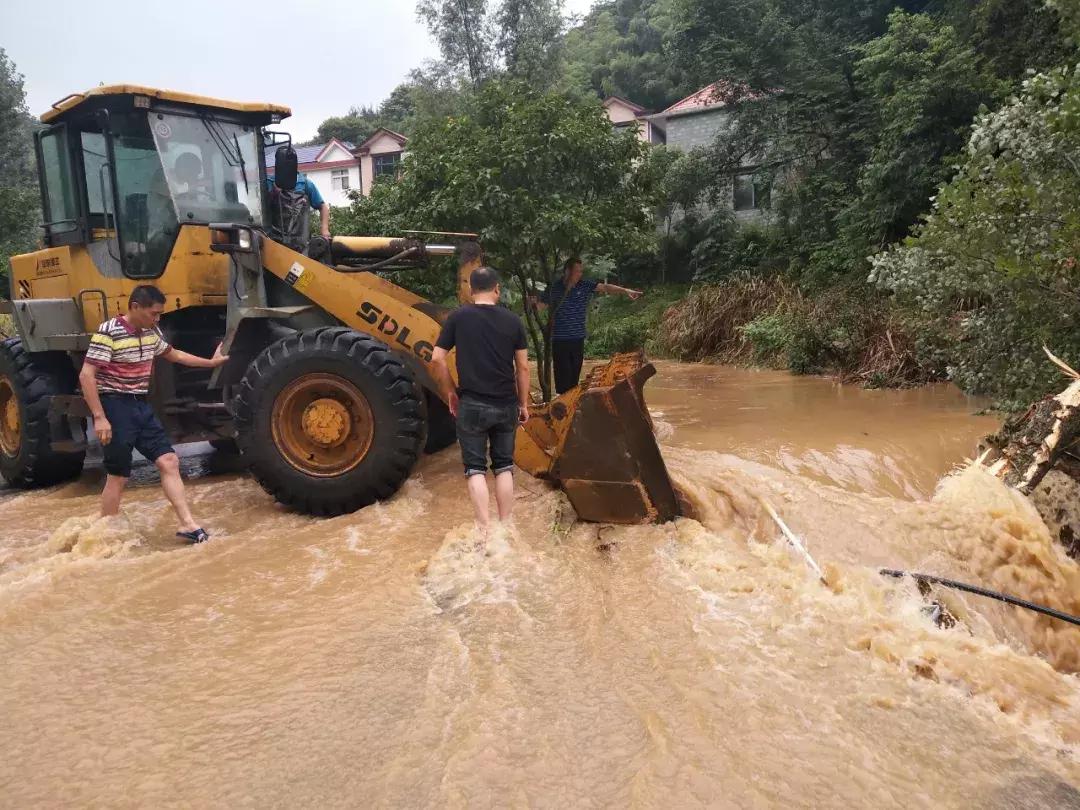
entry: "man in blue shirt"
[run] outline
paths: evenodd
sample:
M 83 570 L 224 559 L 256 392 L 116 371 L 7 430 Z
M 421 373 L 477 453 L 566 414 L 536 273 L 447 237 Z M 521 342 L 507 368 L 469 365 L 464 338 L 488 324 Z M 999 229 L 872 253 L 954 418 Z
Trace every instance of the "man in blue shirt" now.
M 635 301 L 643 292 L 614 285 L 583 279 L 583 264 L 581 258 L 573 257 L 566 262 L 562 279 L 557 280 L 540 295 L 540 302 L 533 302 L 539 309 L 552 308 L 552 350 L 556 392 L 561 395 L 578 384 L 582 367 L 588 306 L 595 294 L 622 294 Z
M 330 207 L 324 200 L 315 184 L 303 174 L 297 174 L 296 186 L 291 191 L 279 189 L 272 178 L 267 177 L 267 188 L 270 195 L 271 220 L 273 225 L 278 225 L 287 240 L 303 236 L 306 243 L 306 234 L 291 233 L 298 228 L 302 229 L 301 222 L 306 223 L 307 218 L 299 215 L 298 206 L 301 202 L 320 212 L 320 233 L 325 239 L 330 239 Z

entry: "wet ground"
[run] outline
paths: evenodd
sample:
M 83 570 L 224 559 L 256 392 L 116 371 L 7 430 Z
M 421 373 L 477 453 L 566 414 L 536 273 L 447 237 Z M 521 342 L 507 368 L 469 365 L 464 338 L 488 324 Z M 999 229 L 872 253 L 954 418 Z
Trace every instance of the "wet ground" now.
M 912 580 L 887 580 L 875 572 L 884 565 L 954 576 L 1080 613 L 1080 572 L 1052 544 L 1030 506 L 975 469 L 938 481 L 960 465 L 996 422 L 951 388 L 868 392 L 817 379 L 716 367 L 665 364 L 646 390 L 670 470 L 693 503 L 700 519 L 632 528 L 574 524 L 561 495 L 520 474 L 516 524 L 483 543 L 473 530 L 455 448 L 427 459 L 394 499 L 349 516 L 320 520 L 285 512 L 244 475 L 227 472 L 205 446 L 184 450 L 194 509 L 215 537 L 199 548 L 180 545 L 152 467 L 142 467 L 119 520 L 95 520 L 100 468 L 61 488 L 0 496 L 0 714 L 4 719 L 0 806 L 395 807 L 1080 807 L 1080 632 L 1009 607 L 947 592 L 934 593 L 960 620 L 952 630 L 936 626 Z M 827 571 L 823 586 L 782 540 L 763 503 L 782 515 Z

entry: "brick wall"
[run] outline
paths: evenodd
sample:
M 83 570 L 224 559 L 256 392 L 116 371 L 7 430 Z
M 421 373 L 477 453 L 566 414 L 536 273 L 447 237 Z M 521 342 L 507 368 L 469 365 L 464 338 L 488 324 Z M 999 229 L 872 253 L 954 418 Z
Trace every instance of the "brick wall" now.
M 727 125 L 729 120 L 729 114 L 723 110 L 713 110 L 700 113 L 679 116 L 667 119 L 667 143 L 669 147 L 688 151 L 692 148 L 711 144 L 719 131 Z

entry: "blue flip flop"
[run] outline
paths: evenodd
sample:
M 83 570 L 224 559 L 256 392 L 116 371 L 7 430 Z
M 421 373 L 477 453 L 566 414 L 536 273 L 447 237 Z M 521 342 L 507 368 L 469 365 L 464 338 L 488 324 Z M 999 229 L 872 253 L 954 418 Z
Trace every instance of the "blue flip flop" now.
M 210 539 L 208 534 L 203 528 L 199 528 L 190 532 L 177 532 L 176 536 L 186 540 L 193 544 L 197 544 L 205 542 Z

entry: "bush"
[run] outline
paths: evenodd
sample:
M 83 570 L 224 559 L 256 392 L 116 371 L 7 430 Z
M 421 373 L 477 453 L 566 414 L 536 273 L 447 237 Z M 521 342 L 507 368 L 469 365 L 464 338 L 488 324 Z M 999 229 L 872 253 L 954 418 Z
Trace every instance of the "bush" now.
M 782 300 L 799 295 L 796 288 L 779 278 L 739 278 L 721 284 L 699 286 L 690 291 L 686 298 L 668 309 L 662 318 L 658 339 L 659 345 L 674 357 L 691 361 L 712 360 L 720 362 L 748 362 L 751 358 L 753 348 L 740 328 L 758 317 L 776 311 Z
M 790 263 L 790 250 L 779 230 L 764 223 L 735 223 L 730 212 L 723 211 L 715 214 L 702 226 L 703 234 L 693 249 L 691 263 L 695 282 L 716 283 L 732 277 L 759 275 L 765 273 L 782 273 Z
M 592 358 L 606 358 L 616 353 L 644 349 L 651 355 L 663 354 L 663 348 L 657 340 L 660 322 L 666 310 L 686 293 L 686 287 L 673 285 L 648 288 L 644 296 L 635 302 L 621 297 L 601 297 L 593 307 L 589 319 L 589 335 L 585 348 L 586 356 Z

